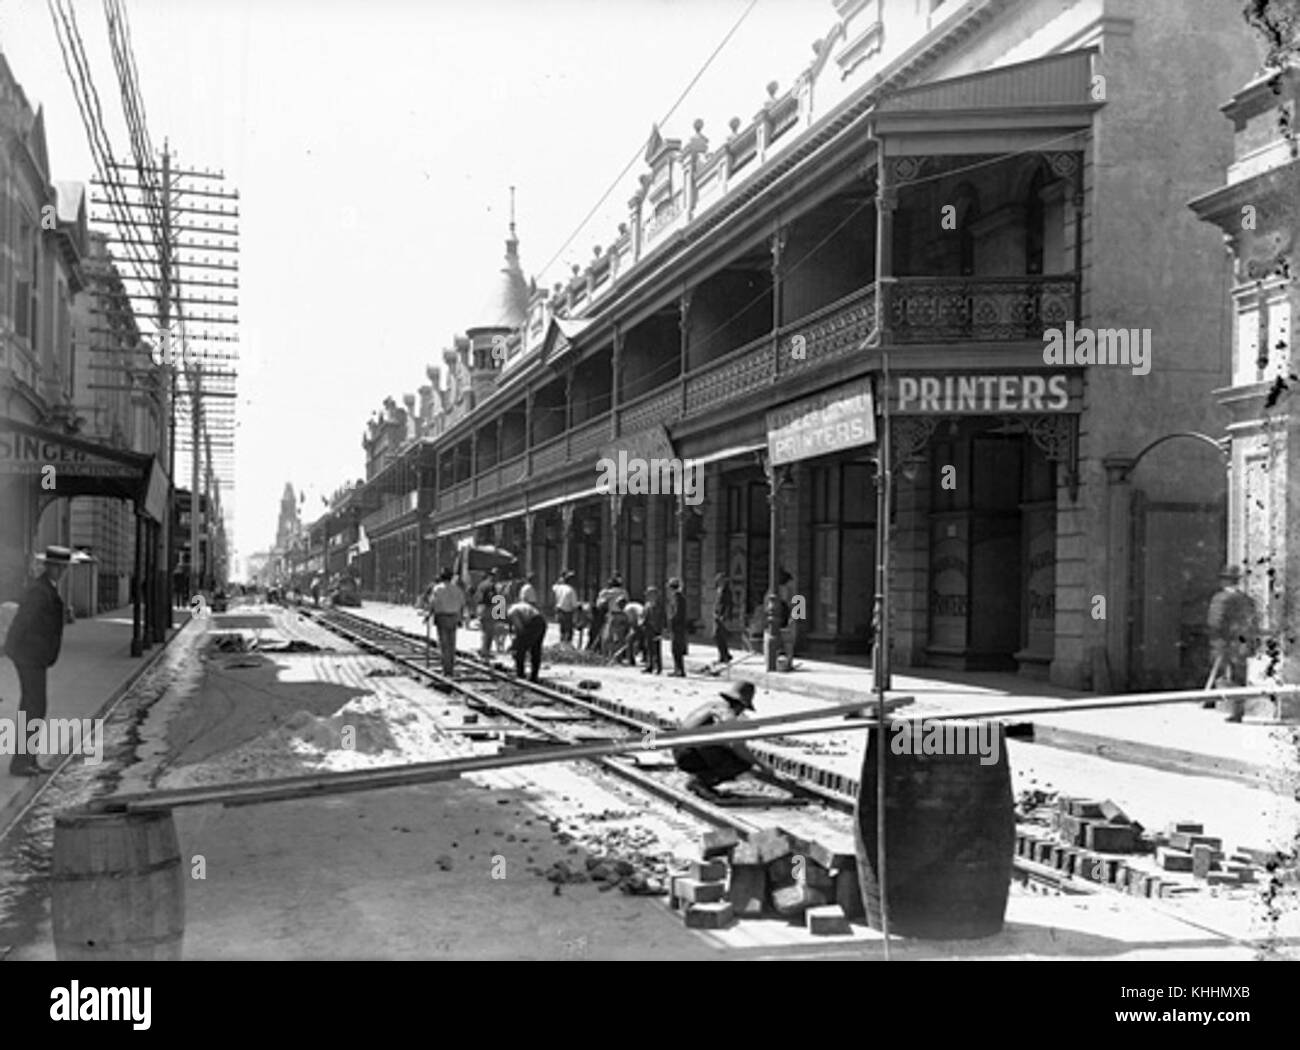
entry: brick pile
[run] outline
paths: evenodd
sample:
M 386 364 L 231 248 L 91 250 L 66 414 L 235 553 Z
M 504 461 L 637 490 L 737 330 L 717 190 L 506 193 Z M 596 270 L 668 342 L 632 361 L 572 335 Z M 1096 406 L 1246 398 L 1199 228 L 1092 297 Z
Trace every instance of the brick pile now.
M 1175 822 L 1163 833 L 1146 833 L 1138 822 L 1130 820 L 1113 801 L 1060 796 L 1050 806 L 1038 804 L 1025 814 L 1026 819 L 1039 822 L 1039 826 L 1017 828 L 1016 856 L 1071 877 L 1100 884 L 1140 897 L 1177 897 L 1210 886 L 1235 886 L 1255 881 L 1258 866 L 1265 866 L 1272 854 L 1252 848 L 1241 848 L 1227 857 L 1220 838 L 1205 835 L 1203 825 L 1188 821 Z M 1044 822 L 1054 834 L 1044 834 Z M 1140 854 L 1142 859 L 1127 859 Z
M 671 906 L 682 911 L 685 924 L 691 928 L 724 929 L 739 919 L 780 917 L 802 921 L 811 934 L 821 936 L 849 934 L 849 919 L 863 915 L 854 857 L 834 854 L 814 843 L 798 843 L 775 829 L 764 829 L 744 841 L 733 829 L 706 831 L 700 842 L 701 859 L 671 878 L 669 895 Z

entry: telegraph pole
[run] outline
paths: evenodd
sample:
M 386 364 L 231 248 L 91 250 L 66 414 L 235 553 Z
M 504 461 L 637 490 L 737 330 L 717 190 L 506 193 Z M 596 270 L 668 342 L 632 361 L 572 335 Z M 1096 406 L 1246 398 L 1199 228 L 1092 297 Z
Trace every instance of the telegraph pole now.
M 112 187 L 127 203 L 128 217 L 114 219 L 124 235 L 108 241 L 138 248 L 142 239 L 137 227 L 151 231 L 156 252 L 157 294 L 128 294 L 130 299 L 145 301 L 134 310 L 134 318 L 155 322 L 161 359 L 154 362 L 167 369 L 168 472 L 169 486 L 168 513 L 159 530 L 160 604 L 172 610 L 172 573 L 179 567 L 178 539 L 172 527 L 176 504 L 177 452 L 187 450 L 190 456 L 190 592 L 196 595 L 202 585 L 198 520 L 205 502 L 199 491 L 201 456 L 207 451 L 209 472 L 212 468 L 213 427 L 222 429 L 215 443 L 222 448 L 234 447 L 233 418 L 228 414 L 213 415 L 205 411 L 208 401 L 235 398 L 238 338 L 225 326 L 237 325 L 238 298 L 209 290 L 238 291 L 238 262 L 221 255 L 238 252 L 238 192 L 224 189 L 222 172 L 179 169 L 167 143 L 157 164 L 110 163 Z M 179 405 L 189 413 L 189 426 L 178 449 Z M 157 641 L 171 622 L 171 611 L 159 622 Z M 183 376 L 189 397 L 182 402 L 179 380 Z M 198 188 L 191 180 L 206 180 L 216 188 Z M 127 182 L 116 172 L 129 173 L 139 181 Z M 215 279 L 197 275 L 199 271 L 215 271 Z

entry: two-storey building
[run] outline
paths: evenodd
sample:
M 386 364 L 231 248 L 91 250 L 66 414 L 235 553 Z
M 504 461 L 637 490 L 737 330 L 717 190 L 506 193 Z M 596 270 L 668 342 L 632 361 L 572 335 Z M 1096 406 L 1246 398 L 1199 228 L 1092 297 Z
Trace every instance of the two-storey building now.
M 1158 448 L 1131 474 L 1122 506 L 1107 464 L 1173 432 L 1207 426 L 1229 367 L 1218 339 L 1221 249 L 1184 206 L 1226 163 L 1231 143 L 1206 121 L 1219 99 L 1250 72 L 1256 51 L 1248 30 L 1208 0 L 1173 3 L 835 0 L 833 20 L 792 85 L 770 84 L 760 109 L 712 142 L 699 121 L 685 140 L 652 131 L 626 224 L 567 280 L 545 291 L 528 286 L 525 317 L 508 326 L 483 316 L 444 355 L 450 380 L 378 419 L 366 436 L 367 457 L 396 448 L 396 457 L 366 476 L 366 533 L 391 527 L 393 555 L 374 573 L 403 572 L 413 593 L 469 538 L 513 548 L 546 587 L 567 567 L 588 597 L 617 568 L 633 593 L 680 572 L 692 620 L 708 623 L 714 573 L 725 573 L 748 620 L 761 608 L 775 562 L 800 598 L 802 645 L 826 653 L 869 650 L 877 534 L 874 447 L 830 441 L 826 452 L 772 471 L 767 440 L 780 415 L 815 396 L 834 409 L 869 389 L 890 396 L 895 475 L 891 528 L 894 665 L 1009 669 L 1074 687 L 1191 682 L 1199 672 L 1199 627 L 1223 552 L 1224 476 L 1217 452 Z M 704 472 L 700 494 L 603 490 L 602 459 L 688 460 Z M 882 383 L 882 350 L 888 350 L 892 376 Z M 518 253 L 512 228 L 506 270 Z M 777 478 L 775 519 L 767 501 Z

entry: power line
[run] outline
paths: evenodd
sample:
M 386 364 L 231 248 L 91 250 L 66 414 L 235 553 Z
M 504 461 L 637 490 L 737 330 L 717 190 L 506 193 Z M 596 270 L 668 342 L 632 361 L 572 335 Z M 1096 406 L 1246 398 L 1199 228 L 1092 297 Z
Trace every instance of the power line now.
M 621 185 L 624 178 L 642 155 L 644 147 L 638 147 L 629 160 L 610 185 L 554 255 L 537 274 L 544 275 L 555 263 L 582 231 L 613 192 Z M 748 17 L 757 4 L 758 0 L 751 0 L 748 5 L 669 109 L 658 122 L 659 127 L 667 123 L 687 96 Z

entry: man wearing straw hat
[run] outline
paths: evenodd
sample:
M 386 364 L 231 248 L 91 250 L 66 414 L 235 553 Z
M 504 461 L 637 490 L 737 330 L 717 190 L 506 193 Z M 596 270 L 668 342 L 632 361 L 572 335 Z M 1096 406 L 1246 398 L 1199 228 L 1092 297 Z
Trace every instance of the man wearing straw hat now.
M 15 663 L 21 691 L 20 711 L 24 713 L 28 721 L 45 719 L 47 707 L 47 672 L 59 656 L 64 624 L 64 605 L 56 587 L 73 559 L 71 549 L 51 545 L 38 559 L 44 563 L 44 572 L 27 588 L 5 639 L 5 653 Z M 34 776 L 44 772 L 33 755 L 16 753 L 8 770 L 12 776 Z
M 726 743 L 689 746 L 675 749 L 673 755 L 679 769 L 692 775 L 687 784 L 688 789 L 704 797 L 716 796 L 715 788 L 723 782 L 734 779 L 760 763 L 743 741 Z M 735 681 L 720 695 L 725 702 L 711 701 L 690 714 L 681 724 L 682 731 L 740 722 L 747 712 L 753 712 L 755 687 L 751 681 Z

